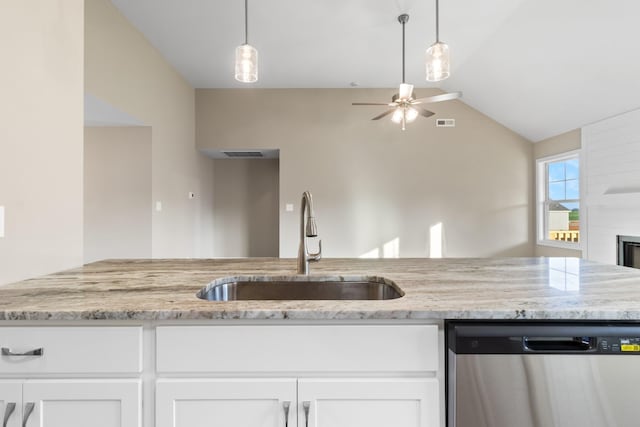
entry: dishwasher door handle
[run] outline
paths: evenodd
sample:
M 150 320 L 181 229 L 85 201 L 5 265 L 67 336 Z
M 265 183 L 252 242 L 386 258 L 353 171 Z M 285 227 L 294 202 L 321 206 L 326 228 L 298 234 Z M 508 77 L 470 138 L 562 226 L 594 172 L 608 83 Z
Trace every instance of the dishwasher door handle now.
M 593 337 L 522 337 L 523 349 L 527 352 L 587 352 L 597 350 L 597 339 Z

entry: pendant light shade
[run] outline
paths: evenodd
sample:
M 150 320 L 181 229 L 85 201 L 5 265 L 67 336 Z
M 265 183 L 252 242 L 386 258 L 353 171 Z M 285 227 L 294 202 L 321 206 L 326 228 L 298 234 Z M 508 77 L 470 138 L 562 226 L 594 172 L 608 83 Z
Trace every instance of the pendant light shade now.
M 248 0 L 245 0 L 245 43 L 236 48 L 235 59 L 235 79 L 240 82 L 247 83 L 252 83 L 258 81 L 258 52 L 254 47 L 248 44 Z
M 252 83 L 258 81 L 258 66 L 257 68 L 258 53 L 255 48 L 248 44 L 244 44 L 236 48 L 235 69 L 235 80 L 246 83 Z
M 440 42 L 436 42 L 426 50 L 426 80 L 428 81 L 435 82 L 443 80 L 449 77 L 450 73 L 450 65 L 449 48 L 447 44 Z
M 427 49 L 426 54 L 426 81 L 436 82 L 441 81 L 449 77 L 450 73 L 450 62 L 449 49 L 448 45 L 439 40 L 439 0 L 436 0 L 436 42 Z

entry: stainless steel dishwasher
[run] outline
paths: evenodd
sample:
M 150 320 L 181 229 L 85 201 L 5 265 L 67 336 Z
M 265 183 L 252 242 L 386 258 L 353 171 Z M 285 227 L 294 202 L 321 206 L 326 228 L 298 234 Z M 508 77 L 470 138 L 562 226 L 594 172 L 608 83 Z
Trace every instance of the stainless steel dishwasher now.
M 473 322 L 447 321 L 447 427 L 635 427 L 640 426 L 640 323 L 569 323 L 547 322 Z

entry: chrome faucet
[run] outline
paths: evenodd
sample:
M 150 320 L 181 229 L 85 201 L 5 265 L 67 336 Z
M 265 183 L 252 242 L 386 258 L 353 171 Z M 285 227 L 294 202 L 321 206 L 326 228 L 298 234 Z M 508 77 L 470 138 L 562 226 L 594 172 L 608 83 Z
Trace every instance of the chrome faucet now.
M 317 228 L 313 208 L 312 195 L 308 190 L 303 193 L 301 204 L 300 231 L 300 239 L 297 264 L 298 264 L 297 273 L 307 275 L 309 274 L 309 262 L 318 262 L 321 258 L 321 242 L 319 239 L 319 249 L 317 253 L 308 253 L 307 237 L 317 237 Z M 307 212 L 306 225 L 305 224 L 305 211 Z

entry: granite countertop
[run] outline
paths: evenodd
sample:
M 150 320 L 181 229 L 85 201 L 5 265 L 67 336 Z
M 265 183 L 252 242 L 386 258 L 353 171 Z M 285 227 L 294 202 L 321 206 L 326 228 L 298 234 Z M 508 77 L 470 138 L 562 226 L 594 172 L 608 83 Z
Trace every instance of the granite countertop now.
M 400 299 L 380 301 L 250 301 L 216 302 L 204 301 L 195 297 L 196 292 L 214 280 L 227 276 L 250 275 L 288 276 L 295 272 L 295 259 L 255 258 L 256 259 L 178 260 L 110 260 L 97 262 L 78 268 L 0 287 L 0 320 L 65 320 L 88 319 L 137 320 L 216 319 L 289 319 L 312 320 L 387 319 L 573 319 L 640 320 L 640 270 L 600 264 L 573 258 L 410 259 L 327 259 L 311 264 L 311 275 L 380 276 L 394 281 L 406 294 Z

